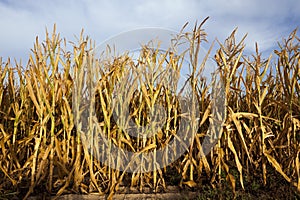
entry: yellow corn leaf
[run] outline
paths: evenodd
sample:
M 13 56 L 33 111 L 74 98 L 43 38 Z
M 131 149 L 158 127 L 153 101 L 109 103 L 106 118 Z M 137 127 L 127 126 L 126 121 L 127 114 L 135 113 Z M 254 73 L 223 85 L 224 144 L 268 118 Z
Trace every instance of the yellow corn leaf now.
M 196 184 L 195 182 L 191 180 L 189 181 L 183 182 L 183 184 L 187 185 L 192 188 L 197 186 L 197 182 Z
M 201 127 L 203 124 L 207 119 L 209 115 L 210 111 L 210 104 L 205 111 L 201 121 L 200 124 Z
M 149 150 L 157 147 L 156 144 L 153 143 L 149 145 L 142 149 L 139 153 L 141 153 Z
M 291 182 L 291 180 L 283 171 L 280 165 L 276 160 L 276 159 L 269 154 L 265 152 L 264 154 L 267 158 L 268 160 L 276 170 L 278 172 L 289 182 Z
M 14 186 L 17 184 L 17 181 L 12 178 L 9 174 L 2 166 L 1 164 L 0 166 L 0 170 L 4 173 L 6 177 L 8 177 L 10 181 L 11 181 Z
M 35 94 L 34 94 L 30 79 L 29 78 L 26 74 L 25 76 L 27 83 L 27 88 L 29 92 L 29 94 L 31 98 L 31 99 L 35 106 L 39 115 L 41 115 L 42 111 L 37 101 Z
M 139 178 L 139 174 L 137 174 L 133 173 L 131 179 L 131 187 L 133 187 L 137 186 L 137 184 L 139 180 L 140 176 Z
M 296 157 L 296 170 L 298 177 L 297 189 L 300 193 L 300 169 L 299 154 L 299 150 Z
M 266 86 L 263 91 L 263 92 L 260 97 L 260 101 L 259 104 L 262 105 L 263 100 L 264 100 L 267 93 L 268 87 Z
M 153 103 L 155 103 L 158 96 L 160 94 L 162 85 L 159 84 L 158 88 L 154 91 L 152 102 Z
M 185 180 L 187 172 L 190 162 L 190 160 L 187 160 L 183 168 L 182 169 L 182 176 Z
M 228 144 L 229 148 L 233 153 L 235 157 L 235 160 L 237 168 L 240 174 L 240 182 L 243 189 L 244 189 L 243 181 L 242 170 L 242 166 L 240 162 L 236 151 L 230 138 L 230 136 L 228 136 Z
M 239 61 L 242 55 L 243 55 L 243 51 L 241 51 L 236 60 L 233 67 L 232 68 L 231 72 L 229 76 L 229 80 L 232 80 L 232 78 L 235 73 L 239 63 L 241 63 Z
M 210 166 L 205 155 L 204 155 L 202 147 L 200 140 L 200 139 L 199 137 L 202 137 L 197 135 L 199 134 L 196 135 L 199 136 L 194 138 L 196 139 L 196 142 L 197 143 L 199 150 L 200 148 L 201 158 L 201 162 L 203 163 L 205 170 L 207 174 L 210 174 L 211 168 L 210 170 Z
M 144 96 L 144 98 L 147 104 L 148 108 L 151 108 L 151 103 L 147 93 L 148 93 L 146 88 L 143 84 L 141 87 L 142 92 Z
M 262 82 L 264 75 L 265 77 L 266 72 L 267 72 L 270 65 L 269 66 L 272 56 L 272 54 L 270 54 L 270 55 L 265 66 L 263 71 L 260 75 L 260 79 Z
M 238 119 L 243 117 L 251 120 L 252 119 L 258 117 L 258 115 L 253 113 L 242 112 L 238 112 L 233 114 L 236 116 L 237 120 Z
M 249 135 L 251 131 L 247 124 L 243 121 L 241 121 L 242 124 L 247 133 L 247 135 Z M 250 144 L 250 146 L 251 146 L 251 145 Z
M 230 108 L 230 111 L 232 114 L 231 113 L 233 121 L 239 134 L 240 139 L 242 140 L 242 144 L 244 149 L 245 150 L 248 157 L 251 162 L 252 162 L 252 160 L 249 154 L 249 153 L 244 137 L 242 132 L 242 128 L 241 124 L 239 120 L 238 121 L 234 112 L 233 114 L 233 112 Z
M 131 143 L 126 139 L 123 137 L 119 140 L 122 142 L 126 143 L 128 146 L 129 144 L 129 147 L 133 150 L 131 151 L 135 152 L 135 150 Z
M 235 192 L 236 182 L 234 176 L 229 173 L 228 174 L 226 177 L 227 181 L 229 181 L 231 185 L 233 192 Z

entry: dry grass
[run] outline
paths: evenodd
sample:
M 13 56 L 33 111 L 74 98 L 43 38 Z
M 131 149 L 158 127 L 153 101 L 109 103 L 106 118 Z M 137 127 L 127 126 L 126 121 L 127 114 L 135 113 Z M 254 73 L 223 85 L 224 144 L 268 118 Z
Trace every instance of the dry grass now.
M 116 160 L 110 157 L 112 143 L 119 148 L 118 156 L 127 149 L 137 153 L 150 152 L 156 153 L 156 147 L 167 147 L 170 140 L 176 138 L 178 124 L 185 116 L 178 106 L 177 99 L 168 88 L 162 87 L 162 74 L 170 68 L 176 71 L 181 70 L 183 55 L 175 56 L 168 51 L 162 55 L 148 45 L 141 51 L 139 64 L 135 64 L 130 56 L 126 54 L 98 64 L 102 66 L 91 71 L 89 77 L 94 76 L 99 81 L 95 87 L 97 92 L 95 96 L 82 92 L 84 67 L 86 62 L 96 64 L 100 61 L 93 55 L 94 47 L 90 39 L 81 34 L 78 45 L 73 44 L 73 52 L 66 51 L 66 41 L 61 39 L 54 29 L 52 35 L 47 33 L 46 40 L 41 43 L 37 40 L 27 65 L 1 61 L 0 74 L 0 193 L 15 192 L 25 198 L 37 191 L 45 189 L 48 193 L 59 195 L 69 192 L 84 193 L 97 192 L 112 196 L 121 184 L 128 184 L 141 190 L 146 186 L 156 191 L 170 184 L 177 184 L 181 186 L 197 187 L 205 182 L 217 188 L 225 179 L 231 186 L 233 191 L 243 188 L 247 189 L 253 180 L 261 179 L 263 185 L 267 185 L 274 175 L 282 176 L 291 186 L 300 191 L 300 81 L 299 40 L 295 30 L 287 39 L 282 41 L 275 53 L 275 58 L 261 58 L 258 47 L 255 55 L 249 58 L 244 56 L 244 42 L 235 42 L 234 31 L 224 44 L 219 42 L 220 47 L 214 55 L 220 77 L 224 84 L 227 116 L 222 130 L 218 130 L 221 134 L 215 147 L 207 156 L 202 156 L 202 141 L 208 133 L 208 125 L 212 112 L 211 92 L 198 74 L 202 65 L 197 62 L 198 51 L 206 36 L 201 24 L 188 34 L 182 32 L 178 37 L 185 38 L 191 46 L 189 53 L 192 67 L 190 77 L 187 82 L 196 94 L 199 112 L 201 116 L 197 133 L 183 155 L 168 167 L 162 168 L 153 161 L 148 162 L 135 172 L 127 173 L 108 167 L 95 158 L 102 156 L 106 163 L 130 169 L 130 162 L 126 167 L 121 159 Z M 147 124 L 147 113 L 154 113 L 156 104 L 162 105 L 167 114 L 167 119 L 163 130 L 149 129 L 155 130 L 152 137 L 134 138 L 127 131 L 122 131 L 113 118 L 113 111 L 116 107 L 119 113 L 125 112 L 128 104 L 131 118 L 140 126 Z M 96 103 L 97 122 L 95 127 L 101 134 L 96 136 L 91 131 L 89 138 L 96 138 L 105 135 L 108 142 L 99 144 L 98 149 L 103 151 L 92 151 L 93 157 L 84 144 L 81 135 L 82 128 L 75 128 L 75 124 L 79 124 L 82 103 L 89 97 Z M 137 76 L 142 90 L 137 92 L 132 86 L 128 92 L 132 96 L 123 98 L 124 105 L 112 105 L 112 93 L 120 81 L 129 77 L 134 73 L 138 74 L 136 70 L 143 71 L 144 77 Z M 170 173 L 179 176 L 175 183 L 169 180 Z M 153 172 L 139 173 L 143 168 L 152 168 Z M 90 117 L 88 123 L 92 125 L 95 119 Z

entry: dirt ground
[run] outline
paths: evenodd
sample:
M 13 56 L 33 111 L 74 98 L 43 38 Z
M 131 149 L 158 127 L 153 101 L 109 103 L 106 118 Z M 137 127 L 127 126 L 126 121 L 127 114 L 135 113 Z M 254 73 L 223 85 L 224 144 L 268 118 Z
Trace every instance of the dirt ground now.
M 183 190 L 178 188 L 179 187 L 171 186 L 167 188 L 167 192 L 161 193 L 151 193 L 150 191 L 146 191 L 142 193 L 124 188 L 123 191 L 124 193 L 115 194 L 112 199 L 119 200 L 132 200 L 130 199 L 139 200 L 165 200 L 191 200 L 222 199 L 230 199 L 253 200 L 275 200 L 279 199 L 290 200 L 295 200 L 300 199 L 300 194 L 290 187 L 284 187 L 272 188 L 272 190 L 266 190 L 266 188 L 259 188 L 252 191 L 248 191 L 240 190 L 233 194 L 231 190 L 226 189 L 222 189 L 202 188 L 201 189 L 192 191 L 188 189 Z M 31 200 L 49 199 L 66 200 L 106 200 L 108 196 L 101 196 L 98 194 L 81 195 L 79 194 L 66 194 L 56 198 L 53 196 L 46 196 L 40 193 L 40 195 L 28 198 Z

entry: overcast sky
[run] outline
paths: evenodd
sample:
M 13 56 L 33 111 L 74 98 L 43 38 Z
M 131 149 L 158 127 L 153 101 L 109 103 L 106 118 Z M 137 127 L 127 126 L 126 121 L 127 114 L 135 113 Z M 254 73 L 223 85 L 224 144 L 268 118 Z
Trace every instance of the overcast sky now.
M 27 59 L 37 35 L 42 41 L 45 37 L 45 28 L 51 31 L 54 23 L 56 23 L 58 32 L 69 41 L 76 41 L 74 35 L 78 36 L 84 27 L 85 34 L 90 36 L 96 43 L 100 43 L 106 39 L 121 32 L 144 27 L 156 27 L 167 28 L 179 31 L 186 22 L 190 22 L 192 26 L 196 21 L 201 22 L 205 17 L 211 16 L 204 27 L 209 36 L 210 42 L 216 38 L 223 42 L 226 37 L 231 33 L 234 28 L 238 27 L 238 37 L 241 38 L 244 34 L 249 33 L 246 42 L 248 51 L 254 50 L 255 42 L 258 42 L 261 51 L 268 51 L 276 46 L 276 41 L 280 40 L 300 25 L 300 4 L 299 0 L 208 0 L 203 1 L 201 0 L 131 0 L 124 1 L 118 0 L 72 0 L 68 1 L 54 0 L 0 0 L 0 55 L 5 61 L 7 57 L 21 59 Z M 191 30 L 190 26 L 187 30 Z

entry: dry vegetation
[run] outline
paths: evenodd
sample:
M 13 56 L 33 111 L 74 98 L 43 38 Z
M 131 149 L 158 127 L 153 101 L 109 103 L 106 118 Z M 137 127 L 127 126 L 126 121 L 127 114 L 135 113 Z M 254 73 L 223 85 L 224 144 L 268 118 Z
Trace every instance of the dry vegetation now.
M 190 33 L 183 32 L 177 36 L 183 38 L 191 44 L 190 53 L 192 71 L 187 82 L 196 93 L 201 117 L 199 128 L 190 147 L 173 164 L 161 169 L 156 164 L 154 172 L 140 173 L 126 173 L 108 167 L 94 158 L 83 144 L 80 132 L 74 125 L 78 117 L 80 108 L 74 108 L 75 101 L 85 97 L 73 90 L 74 84 L 78 88 L 82 83 L 80 77 L 84 69 L 83 63 L 87 61 L 95 64 L 99 61 L 93 55 L 93 46 L 90 39 L 81 35 L 77 44 L 73 44 L 73 52 L 66 51 L 66 41 L 61 39 L 55 31 L 51 35 L 47 33 L 45 42 L 40 43 L 37 39 L 28 63 L 25 67 L 18 63 L 14 64 L 9 60 L 5 62 L 1 60 L 0 75 L 0 199 L 12 194 L 22 197 L 27 197 L 37 192 L 42 191 L 58 195 L 71 192 L 82 193 L 97 192 L 111 196 L 124 184 L 137 188 L 142 191 L 145 187 L 149 187 L 155 191 L 159 191 L 169 185 L 196 188 L 204 184 L 216 187 L 229 183 L 233 191 L 244 189 L 248 191 L 253 189 L 255 181 L 259 185 L 265 186 L 280 177 L 296 191 L 300 191 L 300 84 L 299 39 L 295 30 L 287 39 L 281 42 L 273 57 L 266 59 L 262 58 L 258 50 L 254 56 L 246 57 L 243 52 L 245 43 L 235 41 L 235 30 L 224 44 L 220 43 L 214 58 L 218 68 L 218 72 L 225 87 L 226 119 L 217 144 L 207 156 L 201 156 L 202 148 L 201 142 L 207 134 L 211 108 L 211 96 L 210 91 L 199 75 L 201 64 L 196 62 L 199 47 L 205 39 L 206 35 L 200 24 Z M 95 98 L 98 121 L 96 129 L 107 136 L 109 145 L 102 144 L 99 154 L 109 152 L 109 148 L 112 143 L 120 148 L 140 153 L 144 152 L 155 151 L 156 147 L 166 146 L 169 140 L 176 138 L 176 125 L 184 115 L 177 106 L 175 96 L 166 88 L 160 86 L 159 79 L 150 79 L 166 68 L 181 70 L 183 55 L 175 56 L 168 51 L 161 55 L 154 50 L 145 46 L 141 52 L 139 64 L 134 63 L 128 54 L 98 64 L 102 67 L 93 70 L 99 81 Z M 166 124 L 161 132 L 154 133 L 152 138 L 135 138 L 120 129 L 113 120 L 111 100 L 113 88 L 128 71 L 136 68 L 144 69 L 153 65 L 152 70 L 147 70 L 145 87 L 140 91 L 132 91 L 133 97 L 130 104 L 130 111 L 136 123 L 142 125 L 148 122 L 144 113 L 153 112 L 155 103 L 163 105 L 168 112 Z M 117 160 L 115 165 L 122 165 L 122 160 Z M 113 158 L 108 158 L 107 162 L 114 162 Z

